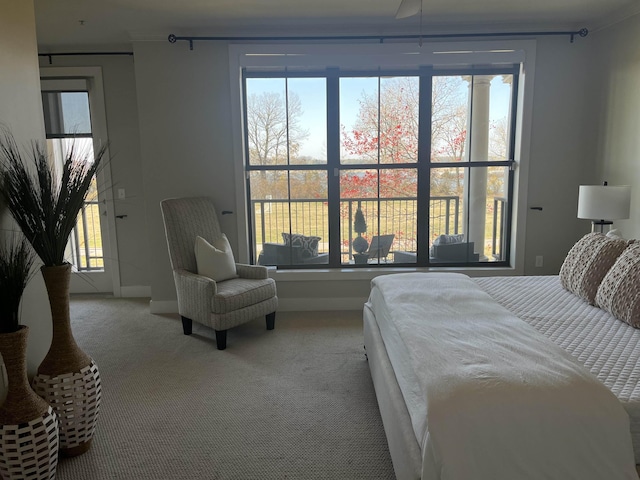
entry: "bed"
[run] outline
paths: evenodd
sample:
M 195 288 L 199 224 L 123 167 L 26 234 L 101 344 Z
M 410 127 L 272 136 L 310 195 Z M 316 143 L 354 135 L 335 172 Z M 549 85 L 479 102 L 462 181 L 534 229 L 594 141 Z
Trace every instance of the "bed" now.
M 371 293 L 364 309 L 364 339 L 369 365 L 397 478 L 401 479 L 441 480 L 471 478 L 475 480 L 509 478 L 589 479 L 638 478 L 635 466 L 640 460 L 640 331 L 563 287 L 570 267 L 563 266 L 562 276 L 470 278 L 460 274 L 438 273 L 415 273 L 380 276 L 373 280 Z M 583 264 L 585 255 L 574 254 Z M 608 267 L 618 263 L 609 258 Z M 598 284 L 606 276 L 601 272 Z

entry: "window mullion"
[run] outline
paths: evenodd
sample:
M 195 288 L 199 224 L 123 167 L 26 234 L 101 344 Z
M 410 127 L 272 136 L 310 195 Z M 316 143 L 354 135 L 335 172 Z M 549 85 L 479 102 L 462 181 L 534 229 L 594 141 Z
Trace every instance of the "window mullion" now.
M 289 223 L 288 221 L 289 228 L 288 232 L 291 236 L 293 233 L 293 219 L 291 191 L 291 172 L 290 165 L 291 167 L 290 148 L 290 137 L 289 122 L 290 118 L 289 105 L 289 79 L 287 75 L 284 80 L 284 84 L 285 88 L 284 92 L 285 110 L 285 127 L 286 131 L 285 135 L 286 139 L 286 155 L 287 175 L 287 187 L 288 209 Z
M 511 108 L 510 115 L 509 149 L 506 157 L 513 161 L 508 173 L 508 183 L 506 187 L 507 199 L 507 208 L 504 229 L 506 237 L 503 242 L 505 252 L 502 261 L 509 261 L 511 253 L 511 231 L 513 215 L 514 178 L 515 150 L 515 138 L 517 111 L 517 102 L 519 91 L 519 70 L 515 70 L 512 76 Z
M 425 67 L 420 72 L 418 133 L 418 167 L 417 204 L 417 264 L 423 266 L 428 264 L 430 237 L 429 227 L 430 205 L 430 178 L 431 146 L 432 98 L 433 69 Z
M 328 198 L 329 266 L 338 267 L 341 262 L 340 229 L 340 121 L 339 98 L 339 78 L 337 69 L 332 69 L 327 72 L 327 164 Z

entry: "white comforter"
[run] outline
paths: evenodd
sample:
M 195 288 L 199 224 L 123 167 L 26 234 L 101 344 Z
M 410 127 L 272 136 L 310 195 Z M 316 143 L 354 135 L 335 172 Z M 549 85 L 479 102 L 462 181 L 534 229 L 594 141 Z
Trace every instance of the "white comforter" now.
M 629 429 L 629 418 L 614 395 L 566 352 L 499 305 L 469 278 L 460 274 L 410 273 L 376 277 L 372 282 L 379 307 L 387 310 L 375 313 L 388 319 L 387 331 L 395 330 L 397 339 L 407 351 L 406 357 L 416 376 L 425 404 L 426 419 L 411 418 L 415 428 L 426 422 L 421 445 L 423 452 L 423 480 L 480 480 L 569 479 L 592 480 L 637 479 Z M 406 398 L 413 393 L 402 391 Z

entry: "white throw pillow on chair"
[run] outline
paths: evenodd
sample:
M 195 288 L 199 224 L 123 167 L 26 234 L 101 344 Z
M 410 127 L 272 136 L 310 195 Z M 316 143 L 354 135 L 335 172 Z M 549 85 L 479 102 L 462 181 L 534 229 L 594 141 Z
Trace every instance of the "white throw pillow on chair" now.
M 196 237 L 195 248 L 195 253 L 197 269 L 197 273 L 210 278 L 218 282 L 238 277 L 233 253 L 225 233 L 222 236 L 215 240 L 212 245 L 206 240 L 199 236 Z

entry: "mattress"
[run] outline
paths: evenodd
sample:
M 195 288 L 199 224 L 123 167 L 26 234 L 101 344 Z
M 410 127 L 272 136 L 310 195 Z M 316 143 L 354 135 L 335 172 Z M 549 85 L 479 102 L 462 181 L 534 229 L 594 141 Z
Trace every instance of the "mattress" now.
M 526 276 L 522 277 L 492 277 L 474 278 L 475 282 L 499 303 L 570 353 L 616 395 L 629 415 L 631 432 L 636 463 L 640 465 L 640 331 L 617 319 L 602 309 L 592 306 L 573 294 L 563 289 L 557 276 Z
M 579 471 L 583 478 L 635 478 L 635 473 L 628 470 L 633 458 L 629 437 L 629 421 L 624 409 L 611 392 L 600 383 L 564 349 L 496 303 L 468 277 L 456 278 L 455 274 L 419 273 L 378 277 L 372 281 L 372 290 L 365 308 L 365 326 L 368 312 L 373 313 L 370 331 L 378 330 L 407 411 L 407 422 L 411 424 L 417 449 L 422 452 L 422 479 L 463 478 L 495 478 L 494 474 L 500 471 L 504 478 L 543 478 L 535 474 L 554 472 L 555 478 L 565 478 L 566 469 Z M 390 440 L 406 434 L 393 430 Z M 385 406 L 385 431 L 390 420 Z
M 395 374 L 397 382 L 403 394 L 405 403 L 410 416 L 417 443 L 421 446 L 427 430 L 427 408 L 423 400 L 423 395 L 416 375 L 412 368 L 408 351 L 404 346 L 393 323 L 389 319 L 390 315 L 382 293 L 374 286 L 370 293 L 368 304 L 372 312 L 375 312 L 375 316 L 384 344 Z

